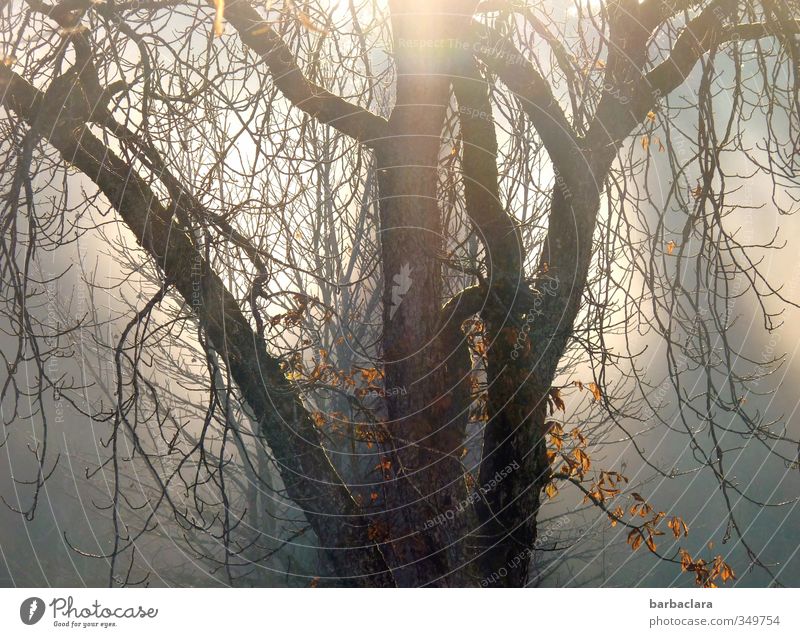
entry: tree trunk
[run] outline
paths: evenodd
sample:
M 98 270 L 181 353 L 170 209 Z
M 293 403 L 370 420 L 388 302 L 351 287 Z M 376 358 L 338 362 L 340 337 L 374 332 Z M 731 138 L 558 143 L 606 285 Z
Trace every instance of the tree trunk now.
M 521 586 L 526 583 L 529 563 L 537 538 L 536 519 L 540 502 L 540 491 L 549 481 L 550 469 L 546 454 L 548 397 L 577 316 L 591 258 L 591 244 L 597 216 L 602 178 L 578 180 L 571 178 L 553 190 L 548 231 L 530 306 L 512 307 L 503 316 L 495 312 L 486 317 L 492 339 L 488 354 L 489 402 L 489 421 L 486 426 L 481 469 L 481 484 L 486 484 L 498 475 L 511 475 L 498 481 L 497 487 L 488 492 L 484 506 L 480 508 L 481 586 Z M 572 175 L 589 170 L 579 155 Z M 602 165 L 588 175 L 604 175 L 607 167 Z
M 391 476 L 395 486 L 393 501 L 388 502 L 391 547 L 398 570 L 394 573 L 400 585 L 449 585 L 459 578 L 449 575 L 452 558 L 456 557 L 452 540 L 443 526 L 426 524 L 439 514 L 455 507 L 466 491 L 459 459 L 467 410 L 455 410 L 454 388 L 464 386 L 450 381 L 463 368 L 465 352 L 453 358 L 447 348 L 461 341 L 453 329 L 446 337 L 439 335 L 442 292 L 442 246 L 441 212 L 437 200 L 438 169 L 444 118 L 450 98 L 450 71 L 453 51 L 427 46 L 426 40 L 444 41 L 455 36 L 458 23 L 469 19 L 461 0 L 440 1 L 416 0 L 391 3 L 395 53 L 398 74 L 396 103 L 389 121 L 387 142 L 377 145 L 381 222 L 381 243 L 384 283 L 383 347 L 389 428 L 394 442 Z M 453 18 L 460 9 L 463 16 Z

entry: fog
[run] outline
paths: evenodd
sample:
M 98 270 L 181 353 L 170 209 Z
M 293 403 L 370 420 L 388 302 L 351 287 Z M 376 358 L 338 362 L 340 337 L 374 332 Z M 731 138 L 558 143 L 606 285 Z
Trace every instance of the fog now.
M 6 505 L 0 507 L 0 586 L 109 586 L 109 554 L 114 549 L 113 488 L 108 466 L 111 423 L 94 420 L 78 410 L 113 404 L 114 365 L 109 347 L 130 319 L 128 301 L 135 304 L 138 294 L 154 290 L 145 277 L 128 279 L 117 292 L 122 269 L 108 238 L 133 244 L 126 230 L 113 225 L 39 258 L 39 268 L 52 273 L 67 271 L 47 292 L 44 303 L 28 310 L 55 327 L 64 317 L 77 320 L 93 307 L 100 331 L 76 331 L 72 357 L 56 360 L 57 375 L 74 382 L 64 396 L 45 395 L 41 401 L 48 420 L 46 472 L 50 472 L 30 520 L 17 511 L 30 510 L 37 473 L 36 451 L 43 431 L 24 416 L 39 410 L 32 396 L 23 397 L 18 417 L 11 417 L 12 400 L 0 403 L 3 420 L 10 423 L 0 437 L 0 495 Z M 748 569 L 748 554 L 727 527 L 727 507 L 710 469 L 695 471 L 686 437 L 657 425 L 630 424 L 645 460 L 662 467 L 693 471 L 670 479 L 653 478 L 653 472 L 619 429 L 604 440 L 595 441 L 594 465 L 623 471 L 657 509 L 684 517 L 691 531 L 682 543 L 692 554 L 725 552 L 738 575 L 732 586 L 767 586 L 771 577 L 761 569 Z M 659 561 L 644 548 L 634 553 L 626 543 L 627 529 L 610 526 L 608 516 L 583 503 L 582 494 L 566 492 L 542 508 L 539 535 L 545 539 L 535 558 L 535 585 L 549 587 L 590 586 L 693 586 L 693 578 L 672 564 Z M 726 454 L 727 471 L 752 499 L 790 505 L 762 507 L 734 496 L 732 506 L 752 547 L 785 585 L 800 586 L 800 559 L 796 537 L 800 527 L 800 511 L 792 500 L 800 495 L 800 462 L 788 465 L 772 456 L 755 438 L 744 449 Z M 777 303 L 782 325 L 772 333 L 765 332 L 757 304 L 750 294 L 731 299 L 731 313 L 738 318 L 728 334 L 757 362 L 786 353 L 785 363 L 748 397 L 748 407 L 780 422 L 789 438 L 800 439 L 800 352 L 800 310 Z M 253 568 L 239 564 L 237 586 L 308 586 L 311 578 L 328 573 L 310 532 L 304 532 L 302 519 L 285 501 L 258 485 L 257 510 L 254 524 L 266 524 L 266 545 L 258 548 L 272 556 Z M 136 539 L 136 573 L 142 586 L 229 586 L 232 581 L 218 564 L 212 564 L 191 547 L 207 541 L 210 553 L 220 550 L 218 539 L 196 537 L 168 516 L 158 515 L 150 530 Z M 732 216 L 754 242 L 767 239 L 778 229 L 786 247 L 763 254 L 762 271 L 791 298 L 800 302 L 800 219 L 776 216 L 768 205 Z M 656 337 L 631 335 L 631 350 L 643 351 L 637 362 L 655 380 L 667 375 L 664 345 Z M 136 511 L 135 495 L 143 495 L 152 479 L 140 465 L 132 461 L 121 478 L 134 499 L 126 511 L 137 525 L 148 511 Z M 174 387 L 176 403 L 187 402 L 184 413 L 189 434 L 200 430 L 205 397 L 198 391 Z M 771 183 L 764 178 L 741 179 L 741 205 L 770 201 Z M 14 352 L 18 344 L 9 325 L 0 325 L 0 351 Z M 589 393 L 583 393 L 570 406 L 564 420 L 591 407 Z M 667 422 L 677 422 L 674 397 L 666 393 L 661 415 Z M 666 168 L 651 175 L 653 192 L 667 192 Z M 94 293 L 107 286 L 108 294 L 91 298 L 84 277 L 91 277 Z M 161 382 L 167 380 L 160 362 L 149 372 Z M 185 352 L 172 361 L 177 368 L 192 364 Z M 263 479 L 279 481 L 273 468 L 267 467 Z M 763 132 L 755 121 L 750 128 L 754 140 Z M 658 544 L 673 546 L 671 538 L 661 537 Z M 22 376 L 36 377 L 32 365 Z M 742 440 L 730 440 L 728 447 L 741 446 Z

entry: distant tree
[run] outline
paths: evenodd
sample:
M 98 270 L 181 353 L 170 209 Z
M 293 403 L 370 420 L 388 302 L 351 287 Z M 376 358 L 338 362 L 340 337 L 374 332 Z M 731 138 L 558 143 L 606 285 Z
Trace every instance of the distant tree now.
M 176 0 L 11 0 L 2 7 L 2 303 L 17 348 L 4 353 L 3 415 L 7 422 L 29 419 L 38 427 L 30 517 L 55 459 L 47 456 L 49 394 L 108 424 L 108 508 L 113 521 L 110 583 L 134 584 L 135 547 L 168 511 L 198 554 L 227 569 L 271 559 L 259 543 L 276 532 L 293 541 L 309 526 L 334 578 L 347 585 L 525 585 L 543 502 L 570 486 L 628 534 L 628 543 L 679 565 L 706 586 L 735 576 L 726 559 L 656 545 L 658 534 L 683 538 L 688 529 L 679 513 L 666 513 L 633 489 L 619 467 L 599 468 L 593 449 L 613 439 L 628 439 L 657 477 L 676 477 L 636 446 L 643 429 L 669 428 L 687 436 L 686 461 L 714 476 L 727 507 L 726 531 L 746 547 L 751 564 L 771 569 L 749 545 L 735 503 L 752 497 L 729 475 L 728 451 L 757 443 L 783 462 L 797 463 L 797 441 L 746 401 L 781 358 L 752 356 L 735 338 L 732 300 L 743 298 L 759 308 L 768 331 L 790 296 L 759 267 L 765 253 L 782 245 L 739 230 L 749 209 L 768 216 L 795 212 L 798 199 L 800 8 L 794 0 L 610 0 L 584 3 L 444 0 L 195 3 Z M 118 285 L 109 290 L 92 281 L 92 267 L 81 260 L 85 285 L 125 310 L 125 327 L 102 342 L 96 310 L 54 322 L 41 319 L 41 306 L 66 272 L 44 272 L 45 253 L 62 254 L 75 241 L 113 253 L 121 265 Z M 52 370 L 51 361 L 87 352 L 77 346 L 88 329 L 107 367 L 78 383 Z M 636 332 L 662 343 L 664 379 L 642 365 Z M 747 180 L 764 177 L 774 186 L 765 201 L 742 199 Z M 285 524 L 263 529 L 264 497 L 282 503 Z M 120 467 L 131 461 L 147 467 L 147 487 L 131 488 Z M 88 386 L 106 386 L 106 398 L 86 402 Z

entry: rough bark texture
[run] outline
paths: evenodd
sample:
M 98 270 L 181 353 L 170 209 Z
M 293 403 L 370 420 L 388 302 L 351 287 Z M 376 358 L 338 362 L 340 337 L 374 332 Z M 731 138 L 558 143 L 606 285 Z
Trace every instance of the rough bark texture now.
M 453 400 L 446 360 L 448 343 L 436 333 L 440 326 L 442 229 L 437 189 L 442 127 L 451 92 L 448 72 L 452 65 L 452 54 L 425 46 L 426 39 L 453 37 L 459 18 L 451 14 L 463 13 L 463 2 L 434 3 L 416 1 L 391 3 L 398 77 L 396 103 L 389 121 L 388 135 L 392 142 L 377 148 L 381 210 L 381 250 L 384 279 L 384 348 L 386 388 L 402 388 L 406 391 L 388 399 L 389 427 L 396 444 L 393 477 L 397 500 L 388 504 L 398 512 L 391 519 L 390 530 L 396 563 L 401 567 L 396 575 L 402 584 L 439 585 L 449 584 L 449 541 L 440 525 L 425 530 L 425 522 L 455 505 L 459 493 L 466 492 L 457 460 L 461 442 L 453 433 L 462 427 L 447 420 Z

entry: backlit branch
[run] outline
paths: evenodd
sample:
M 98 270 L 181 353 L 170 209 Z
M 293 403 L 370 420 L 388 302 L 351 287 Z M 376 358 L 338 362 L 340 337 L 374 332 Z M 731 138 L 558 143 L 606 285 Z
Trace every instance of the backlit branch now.
M 39 121 L 44 95 L 19 76 L 4 67 L 0 67 L 0 93 L 4 105 L 41 131 L 64 158 L 94 181 L 148 254 L 153 258 L 187 303 L 193 308 L 210 341 L 223 359 L 255 416 L 280 468 L 289 496 L 302 508 L 324 546 L 330 548 L 331 560 L 347 575 L 353 577 L 352 584 L 390 585 L 392 581 L 379 548 L 367 538 L 367 524 L 347 488 L 325 454 L 312 420 L 301 404 L 282 372 L 278 361 L 267 352 L 264 342 L 254 333 L 233 297 L 195 248 L 187 235 L 170 224 L 170 215 L 144 180 L 125 162 L 83 126 L 75 128 L 71 119 Z M 345 524 L 340 523 L 343 515 L 350 521 Z

